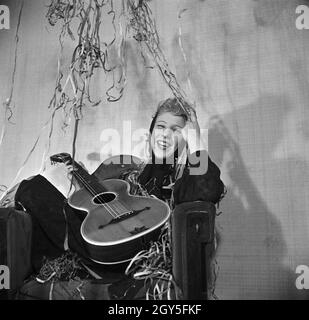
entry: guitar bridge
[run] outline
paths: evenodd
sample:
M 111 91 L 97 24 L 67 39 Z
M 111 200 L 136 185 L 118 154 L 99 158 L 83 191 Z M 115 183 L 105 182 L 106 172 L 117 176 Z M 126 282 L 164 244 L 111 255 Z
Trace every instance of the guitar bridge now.
M 102 229 L 107 225 L 117 223 L 121 221 L 131 217 L 138 214 L 143 211 L 148 210 L 151 208 L 147 206 L 148 207 L 142 208 L 144 209 L 130 211 L 123 214 L 116 218 L 113 218 L 110 222 L 105 225 L 100 225 L 99 224 L 98 229 Z M 135 227 L 135 229 L 129 232 L 133 235 L 133 234 L 137 234 L 148 229 L 144 226 L 140 227 Z
M 136 215 L 146 210 L 150 210 L 151 207 L 147 207 L 149 206 L 146 207 L 139 210 L 135 210 L 124 213 L 115 218 L 111 220 L 108 224 L 115 223 L 120 222 L 118 221 L 124 220 L 131 217 Z

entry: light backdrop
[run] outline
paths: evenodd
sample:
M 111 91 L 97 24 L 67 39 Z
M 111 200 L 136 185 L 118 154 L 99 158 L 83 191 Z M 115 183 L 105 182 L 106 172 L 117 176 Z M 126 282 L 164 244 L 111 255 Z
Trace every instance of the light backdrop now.
M 156 21 L 162 47 L 170 66 L 184 90 L 196 105 L 200 126 L 209 129 L 208 143 L 210 156 L 220 168 L 228 191 L 219 208 L 222 213 L 217 218 L 218 246 L 216 256 L 218 271 L 215 293 L 219 299 L 307 299 L 309 290 L 298 290 L 294 284 L 298 275 L 294 272 L 298 265 L 309 265 L 309 147 L 309 111 L 308 107 L 309 95 L 309 30 L 298 30 L 295 26 L 297 5 L 307 3 L 293 0 L 164 0 L 153 0 L 149 3 Z M 5 119 L 5 110 L 1 105 L 10 96 L 17 47 L 16 70 L 14 80 L 12 119 L 0 124 L 5 135 L 0 146 L 0 184 L 8 186 L 40 171 L 44 154 L 50 141 L 49 154 L 72 150 L 74 117 L 66 129 L 62 129 L 64 115 L 60 111 L 56 115 L 52 137 L 48 140 L 50 111 L 48 107 L 56 82 L 59 47 L 58 36 L 59 28 L 49 26 L 46 17 L 48 1 L 24 0 L 16 48 L 16 29 L 22 0 L 0 2 L 9 7 L 11 16 L 10 30 L 0 30 L 0 85 L 1 119 Z M 98 106 L 86 108 L 80 123 L 76 144 L 76 159 L 82 161 L 91 173 L 109 155 L 104 153 L 103 129 L 113 128 L 122 133 L 124 121 L 131 121 L 132 130 L 148 127 L 158 102 L 170 96 L 171 92 L 156 69 L 145 68 L 135 39 L 126 42 L 126 61 L 128 69 L 128 78 L 123 97 L 118 102 L 110 103 L 105 100 Z M 110 78 L 101 75 L 92 89 L 95 95 L 104 97 Z M 67 39 L 61 64 L 65 65 L 69 63 L 74 45 Z M 38 142 L 25 165 L 23 164 L 38 138 Z

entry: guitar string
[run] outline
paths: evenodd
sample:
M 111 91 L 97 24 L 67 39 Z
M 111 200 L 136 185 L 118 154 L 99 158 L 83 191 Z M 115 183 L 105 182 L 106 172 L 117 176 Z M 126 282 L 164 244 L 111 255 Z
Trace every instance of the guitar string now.
M 114 208 L 112 208 L 112 206 L 105 202 L 102 202 L 100 198 L 100 196 L 98 196 L 99 201 L 102 205 L 110 208 L 115 214 L 117 219 L 118 218 L 125 214 L 130 210 L 123 205 L 121 201 L 117 200 L 115 201 L 118 206 L 118 209 L 117 208 L 115 205 Z M 75 171 L 74 174 L 77 175 L 78 175 L 79 179 L 83 181 L 83 183 L 87 186 L 89 191 L 91 192 L 93 196 L 96 196 L 98 194 L 95 191 L 79 173 Z M 125 213 L 118 215 L 116 211 L 117 210 L 122 210 L 123 210 L 123 208 L 126 212 Z M 114 217 L 112 213 L 108 212 Z M 115 211 L 114 209 L 116 208 L 116 210 Z
M 100 196 L 97 197 L 99 204 L 102 204 L 107 210 L 114 218 L 118 218 L 119 216 L 115 210 L 107 203 L 103 201 L 102 201 Z M 78 176 L 78 177 L 83 183 L 91 194 L 95 197 L 97 196 L 97 193 L 91 186 L 79 173 L 75 172 L 73 173 Z
M 115 200 L 114 207 L 119 210 L 129 211 L 127 210 L 129 209 L 125 207 L 120 200 Z
M 113 207 L 112 204 L 104 203 L 108 206 L 113 210 L 117 212 L 115 212 L 117 218 L 118 218 L 126 214 L 131 211 L 131 210 L 124 205 L 121 200 L 115 200 L 114 205 L 113 203 Z M 80 179 L 83 179 L 84 183 L 87 184 L 87 182 L 79 175 Z M 96 193 L 94 189 L 92 189 L 95 196 L 97 195 L 97 191 Z M 123 213 L 119 214 L 118 215 L 117 211 L 124 211 Z M 88 184 L 89 188 L 91 188 L 90 184 L 89 186 Z M 100 198 L 100 197 L 101 196 L 97 197 Z M 103 205 L 105 204 L 103 203 L 102 203 Z
M 80 175 L 81 174 L 75 173 L 79 178 L 94 197 L 97 197 L 99 204 L 102 204 L 114 218 L 119 218 L 119 216 L 116 210 L 109 204 L 103 200 L 102 199 L 100 195 L 100 193 L 98 193 L 92 188 L 90 184 L 86 183 L 88 182 Z
M 116 211 L 105 202 L 101 201 L 100 196 L 98 198 L 100 204 L 102 204 L 107 210 L 113 218 L 118 218 L 119 216 Z M 78 176 L 78 177 L 83 183 L 87 188 L 91 194 L 95 197 L 97 195 L 95 191 L 91 186 L 91 185 L 87 183 L 87 182 L 81 175 L 76 172 L 73 173 L 73 174 Z M 114 211 L 114 215 L 113 212 L 113 210 Z
M 114 218 L 118 218 L 126 213 L 119 215 L 117 213 L 108 203 L 104 202 L 101 201 L 100 196 L 98 196 L 99 202 L 100 203 L 106 208 L 110 215 Z M 88 184 L 87 180 L 84 179 L 81 174 L 80 174 L 76 171 L 74 171 L 71 173 L 77 175 L 80 180 L 82 180 L 83 184 L 87 187 L 86 188 L 88 187 L 88 191 L 95 197 L 97 196 L 97 192 L 92 188 L 90 184 Z M 116 200 L 119 204 L 119 208 L 121 209 L 121 205 L 125 211 L 130 212 L 130 210 L 123 205 L 118 199 L 118 201 Z M 111 211 L 108 209 L 109 207 L 111 210 Z M 114 210 L 114 215 L 113 213 Z

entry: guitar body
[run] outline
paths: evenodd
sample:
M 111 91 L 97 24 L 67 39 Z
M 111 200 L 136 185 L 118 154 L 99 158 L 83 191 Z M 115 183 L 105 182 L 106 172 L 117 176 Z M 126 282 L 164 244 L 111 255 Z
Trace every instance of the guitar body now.
M 166 203 L 158 199 L 139 196 L 133 196 L 129 194 L 129 184 L 123 180 L 112 178 L 125 172 L 138 169 L 138 158 L 128 155 L 115 156 L 107 159 L 91 176 L 86 170 L 73 160 L 69 154 L 65 153 L 59 153 L 50 157 L 52 162 L 72 163 L 74 169 L 72 174 L 79 182 L 83 187 L 77 191 L 69 198 L 68 202 L 70 206 L 79 210 L 86 211 L 87 215 L 83 221 L 80 230 L 82 236 L 88 248 L 89 257 L 96 262 L 104 264 L 116 264 L 130 261 L 138 252 L 146 248 L 150 241 L 156 241 L 161 231 L 161 228 L 169 218 L 170 214 L 170 208 Z
M 81 234 L 87 245 L 90 258 L 96 262 L 106 264 L 111 264 L 122 263 L 128 261 L 140 250 L 145 249 L 145 245 L 151 241 L 156 240 L 164 223 L 167 221 L 170 215 L 170 209 L 166 203 L 158 199 L 139 196 L 133 196 L 129 195 L 129 184 L 125 181 L 117 179 L 110 179 L 99 182 L 109 191 L 92 197 L 87 189 L 82 189 L 74 193 L 70 198 L 68 203 L 73 207 L 77 209 L 87 211 L 88 213 L 81 226 Z

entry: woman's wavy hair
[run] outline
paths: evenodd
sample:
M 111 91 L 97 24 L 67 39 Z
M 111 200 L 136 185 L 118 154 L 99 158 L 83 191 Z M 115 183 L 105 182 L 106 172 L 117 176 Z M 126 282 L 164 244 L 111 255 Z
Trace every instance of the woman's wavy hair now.
M 153 131 L 156 120 L 159 115 L 166 112 L 169 112 L 177 116 L 181 116 L 186 121 L 188 120 L 188 116 L 186 112 L 184 111 L 184 107 L 189 108 L 190 108 L 189 104 L 185 102 L 180 103 L 178 99 L 176 98 L 169 98 L 159 103 L 157 110 L 154 116 L 149 129 L 150 133 L 150 135 Z
M 185 102 L 181 102 L 176 98 L 169 98 L 159 103 L 157 110 L 154 116 L 149 129 L 150 135 L 151 135 L 154 129 L 155 123 L 158 116 L 163 113 L 169 112 L 177 116 L 182 116 L 185 121 L 189 121 L 188 113 L 183 108 L 189 109 L 191 108 L 189 104 Z M 178 155 L 179 150 L 175 150 L 174 157 L 176 168 L 176 172 L 175 177 L 177 179 L 181 177 L 184 169 L 184 165 L 186 161 L 186 148 Z M 151 146 L 149 142 L 149 150 L 148 150 L 151 155 L 152 159 L 154 159 L 154 155 L 151 149 Z M 180 160 L 179 162 L 178 157 Z

